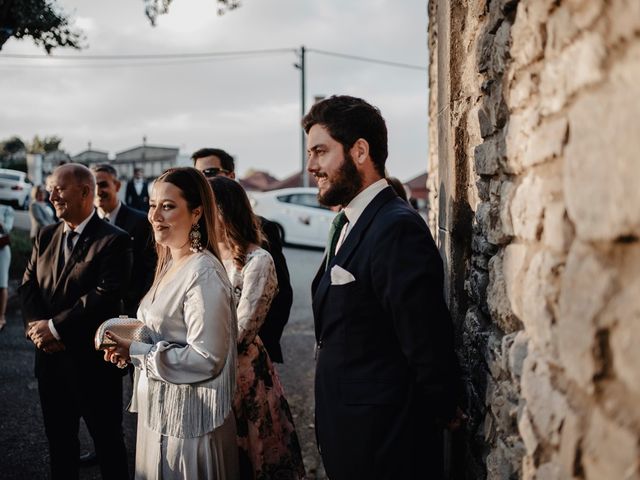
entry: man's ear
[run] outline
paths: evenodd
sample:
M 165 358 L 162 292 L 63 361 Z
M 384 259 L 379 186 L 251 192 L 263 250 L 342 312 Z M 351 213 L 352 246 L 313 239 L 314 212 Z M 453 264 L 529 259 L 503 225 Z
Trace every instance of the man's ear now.
M 114 180 L 114 183 L 116 192 L 119 192 L 121 187 L 121 182 L 118 180 Z
M 82 185 L 82 198 L 85 198 L 90 195 L 91 191 L 90 187 L 87 185 Z M 93 196 L 92 197 L 93 199 Z
M 357 165 L 363 165 L 365 161 L 369 158 L 369 145 L 367 141 L 362 138 L 358 138 L 350 149 L 350 153 Z

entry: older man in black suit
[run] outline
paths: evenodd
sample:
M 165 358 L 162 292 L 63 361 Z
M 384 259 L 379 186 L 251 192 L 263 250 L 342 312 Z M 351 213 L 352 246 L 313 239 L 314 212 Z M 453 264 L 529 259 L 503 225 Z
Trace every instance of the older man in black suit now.
M 137 309 L 142 298 L 150 288 L 153 281 L 157 259 L 151 226 L 144 212 L 129 207 L 121 202 L 118 197 L 121 185 L 115 168 L 107 164 L 99 164 L 91 167 L 96 179 L 97 187 L 95 201 L 95 206 L 100 217 L 128 232 L 131 238 L 133 247 L 133 265 L 131 283 L 124 297 L 125 312 L 131 317 L 136 317 Z
M 312 285 L 313 307 L 317 345 L 316 388 L 316 429 L 319 446 L 328 476 L 333 480 L 372 479 L 440 479 L 442 474 L 442 426 L 450 419 L 456 408 L 457 365 L 453 349 L 452 326 L 443 296 L 443 267 L 439 253 L 424 221 L 408 204 L 399 198 L 384 178 L 387 144 L 386 125 L 379 111 L 361 99 L 345 96 L 335 96 L 314 105 L 302 122 L 308 137 L 308 170 L 318 181 L 320 203 L 344 207 L 334 221 L 326 254 Z
M 27 335 L 36 346 L 35 367 L 46 433 L 49 443 L 52 479 L 78 479 L 79 442 L 78 438 L 79 418 L 83 417 L 95 444 L 102 475 L 106 479 L 128 479 L 127 460 L 122 429 L 122 387 L 121 374 L 115 366 L 104 362 L 101 352 L 94 351 L 93 337 L 100 323 L 121 313 L 124 289 L 128 283 L 132 263 L 131 242 L 126 232 L 101 220 L 94 211 L 95 180 L 90 170 L 80 164 L 67 164 L 57 168 L 48 181 L 52 204 L 62 222 L 44 228 L 39 232 L 19 291 Z

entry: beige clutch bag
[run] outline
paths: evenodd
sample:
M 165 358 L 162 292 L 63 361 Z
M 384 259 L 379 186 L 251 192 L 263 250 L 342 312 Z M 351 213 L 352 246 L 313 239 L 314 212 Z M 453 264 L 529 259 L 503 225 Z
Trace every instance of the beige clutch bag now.
M 153 343 L 152 339 L 151 332 L 140 320 L 123 315 L 119 317 L 107 320 L 100 325 L 96 332 L 94 341 L 96 350 L 100 350 L 115 345 L 113 341 L 106 337 L 105 332 L 109 331 L 120 337 L 133 341 L 144 343 Z

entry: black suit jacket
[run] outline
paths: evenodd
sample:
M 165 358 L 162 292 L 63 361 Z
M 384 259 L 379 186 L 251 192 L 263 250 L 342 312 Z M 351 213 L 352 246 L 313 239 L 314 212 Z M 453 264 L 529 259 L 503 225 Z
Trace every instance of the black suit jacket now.
M 115 225 L 128 232 L 132 240 L 133 254 L 133 265 L 131 277 L 131 283 L 123 298 L 125 313 L 135 318 L 140 301 L 152 285 L 157 261 L 157 256 L 151 226 L 144 212 L 131 208 L 121 203 L 120 209 L 115 220 Z
M 450 418 L 456 407 L 457 364 L 453 350 L 452 326 L 443 295 L 443 266 L 437 248 L 423 219 L 390 188 L 385 188 L 368 205 L 325 271 L 323 263 L 312 285 L 314 322 L 317 343 L 316 394 L 316 432 L 327 474 L 332 480 L 363 479 L 437 479 L 439 467 L 431 464 L 430 456 L 440 451 L 437 424 Z M 332 285 L 331 270 L 335 265 L 347 271 L 356 279 L 348 283 Z
M 265 320 L 259 331 L 259 335 L 272 361 L 282 363 L 283 357 L 280 342 L 284 328 L 288 321 L 293 298 L 293 294 L 286 262 L 282 249 L 282 241 L 277 224 L 259 216 L 262 230 L 268 240 L 261 246 L 271 254 L 274 262 L 278 283 L 278 292 L 273 299 Z
M 102 359 L 102 353 L 94 350 L 94 335 L 97 328 L 104 320 L 118 316 L 122 310 L 122 296 L 128 283 L 132 263 L 131 242 L 128 235 L 120 229 L 103 221 L 94 213 L 79 238 L 69 260 L 59 272 L 59 256 L 62 255 L 63 222 L 40 229 L 19 290 L 25 326 L 32 320 L 51 319 L 67 350 L 53 354 L 46 354 L 36 349 L 36 375 L 46 375 L 48 368 L 58 368 L 62 365 L 72 365 L 86 374 L 99 374 L 103 372 L 120 375 L 116 368 Z
M 148 182 L 144 182 L 140 195 L 138 195 L 134 185 L 133 179 L 127 182 L 125 194 L 125 203 L 129 206 L 137 210 L 140 210 L 146 213 L 149 209 L 149 201 Z

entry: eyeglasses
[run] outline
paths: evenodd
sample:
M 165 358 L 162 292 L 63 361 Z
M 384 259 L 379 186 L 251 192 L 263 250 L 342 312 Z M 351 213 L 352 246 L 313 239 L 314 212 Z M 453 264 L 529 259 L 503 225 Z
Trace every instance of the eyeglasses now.
M 213 168 L 209 168 L 202 170 L 202 172 L 205 176 L 209 178 L 218 176 L 220 174 L 227 174 L 231 173 L 230 171 L 225 169 L 216 167 L 211 167 Z

